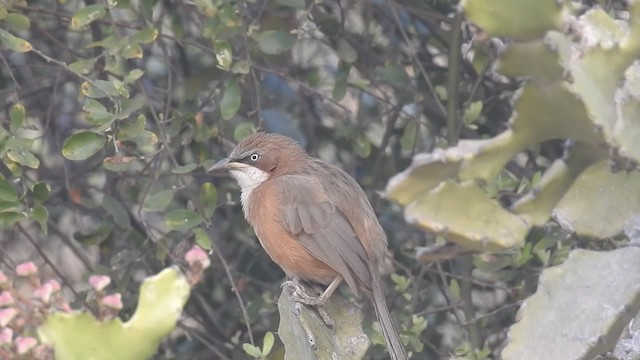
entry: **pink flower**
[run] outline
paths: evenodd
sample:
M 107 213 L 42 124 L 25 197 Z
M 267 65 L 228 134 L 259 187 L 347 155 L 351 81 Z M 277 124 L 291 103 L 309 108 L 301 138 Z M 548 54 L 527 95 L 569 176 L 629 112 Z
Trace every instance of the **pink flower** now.
M 15 304 L 15 301 L 12 295 L 9 291 L 4 291 L 0 293 L 0 307 L 4 307 L 9 306 Z
M 34 296 L 39 299 L 45 304 L 49 304 L 51 297 L 54 292 L 53 288 L 52 287 L 49 283 L 45 283 L 34 291 Z
M 208 255 L 200 246 L 195 245 L 186 253 L 185 258 L 186 262 L 192 267 L 198 264 L 203 269 L 207 269 L 210 265 L 210 260 Z
M 13 330 L 10 328 L 3 328 L 0 332 L 0 346 L 7 344 L 11 344 L 12 343 L 13 335 Z
M 18 311 L 14 308 L 6 308 L 4 309 L 0 309 L 0 328 L 5 327 L 18 315 Z
M 45 285 L 47 285 L 51 287 L 53 293 L 59 292 L 61 289 L 61 287 L 58 281 L 52 279 L 45 282 Z
M 116 310 L 118 310 L 122 309 L 123 305 L 121 300 L 121 296 L 120 292 L 115 294 L 106 296 L 105 297 L 101 299 L 101 304 L 105 306 L 106 307 Z
M 26 263 L 19 264 L 16 268 L 16 272 L 18 276 L 28 277 L 36 274 L 38 270 L 37 266 L 32 262 L 24 262 Z
M 94 289 L 98 292 L 102 292 L 111 282 L 111 278 L 109 276 L 101 275 L 94 275 L 89 278 L 89 282 Z
M 36 339 L 32 337 L 17 337 L 15 341 L 15 343 L 18 354 L 23 355 L 27 353 L 37 345 L 38 343 Z

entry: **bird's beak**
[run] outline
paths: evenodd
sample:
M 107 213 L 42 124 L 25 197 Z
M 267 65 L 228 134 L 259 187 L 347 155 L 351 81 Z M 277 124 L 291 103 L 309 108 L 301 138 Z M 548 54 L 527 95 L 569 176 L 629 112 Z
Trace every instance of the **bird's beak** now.
M 226 171 L 232 170 L 235 169 L 239 169 L 247 167 L 247 165 L 243 163 L 233 161 L 228 158 L 225 158 L 220 160 L 213 165 L 207 169 L 207 172 Z

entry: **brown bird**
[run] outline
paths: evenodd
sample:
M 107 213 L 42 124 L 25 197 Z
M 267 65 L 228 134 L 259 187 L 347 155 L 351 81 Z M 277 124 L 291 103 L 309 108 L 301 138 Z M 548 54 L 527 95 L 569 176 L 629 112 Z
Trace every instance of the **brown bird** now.
M 401 360 L 409 359 L 386 303 L 380 279 L 380 270 L 387 248 L 387 238 L 364 192 L 355 180 L 342 170 L 317 158 L 312 157 L 292 139 L 278 134 L 258 133 L 243 139 L 228 157 L 216 163 L 208 171 L 228 170 L 241 187 L 241 201 L 245 218 L 252 225 L 261 244 L 273 261 L 279 265 L 291 280 L 303 280 L 329 286 L 315 301 L 301 294 L 300 298 L 308 304 L 321 306 L 344 280 L 355 295 L 364 294 L 371 299 L 392 359 Z

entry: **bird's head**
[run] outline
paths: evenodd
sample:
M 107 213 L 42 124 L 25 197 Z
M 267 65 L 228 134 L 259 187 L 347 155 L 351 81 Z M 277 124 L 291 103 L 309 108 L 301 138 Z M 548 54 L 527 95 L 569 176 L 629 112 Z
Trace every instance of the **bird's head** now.
M 274 176 L 293 173 L 300 162 L 306 159 L 306 152 L 296 141 L 286 136 L 261 132 L 251 135 L 240 142 L 228 157 L 219 161 L 209 168 L 208 172 L 219 171 L 228 171 L 236 180 L 243 191 L 253 189 L 265 181 Z

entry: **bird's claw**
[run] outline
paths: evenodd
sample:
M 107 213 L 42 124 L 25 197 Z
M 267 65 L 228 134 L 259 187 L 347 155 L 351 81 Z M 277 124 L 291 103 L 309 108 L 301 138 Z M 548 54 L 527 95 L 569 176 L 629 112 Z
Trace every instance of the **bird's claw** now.
M 324 306 L 326 303 L 327 299 L 324 295 L 314 296 L 310 294 L 305 286 L 297 279 L 285 281 L 282 285 L 282 288 L 287 287 L 289 292 L 288 296 L 290 300 L 309 306 L 314 306 L 317 310 L 318 314 L 327 327 L 331 329 L 335 329 L 335 323 L 331 318 Z

